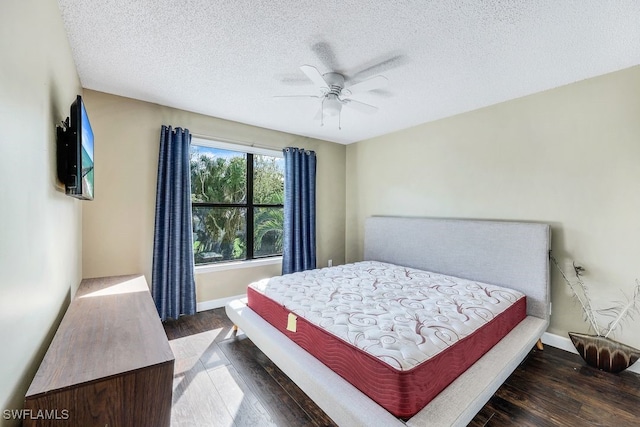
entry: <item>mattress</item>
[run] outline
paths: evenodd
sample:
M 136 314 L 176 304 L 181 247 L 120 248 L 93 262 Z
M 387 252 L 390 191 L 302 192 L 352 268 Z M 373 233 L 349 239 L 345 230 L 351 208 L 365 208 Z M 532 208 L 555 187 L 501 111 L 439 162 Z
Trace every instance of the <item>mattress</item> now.
M 340 266 L 308 271 L 270 278 L 251 284 L 247 291 L 249 307 L 292 340 L 395 416 L 404 419 L 410 418 L 492 347 L 526 316 L 526 297 L 519 292 L 502 287 L 375 261 L 367 261 Z

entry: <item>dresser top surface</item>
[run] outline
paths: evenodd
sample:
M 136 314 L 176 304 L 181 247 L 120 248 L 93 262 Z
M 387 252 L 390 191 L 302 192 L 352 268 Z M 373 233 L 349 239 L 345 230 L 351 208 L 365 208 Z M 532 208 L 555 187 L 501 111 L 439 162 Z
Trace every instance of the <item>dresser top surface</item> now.
M 174 357 L 152 299 L 144 275 L 132 275 L 83 280 L 59 327 L 27 393 L 27 397 L 103 379 L 121 374 L 172 361 Z

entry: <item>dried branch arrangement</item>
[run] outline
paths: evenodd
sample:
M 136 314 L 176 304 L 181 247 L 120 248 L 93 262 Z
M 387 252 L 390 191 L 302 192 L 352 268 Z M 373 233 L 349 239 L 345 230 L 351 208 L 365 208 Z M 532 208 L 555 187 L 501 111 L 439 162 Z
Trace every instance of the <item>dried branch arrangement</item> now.
M 605 309 L 594 310 L 592 306 L 588 287 L 582 279 L 585 269 L 574 262 L 572 263 L 575 277 L 575 281 L 570 280 L 560 266 L 555 258 L 551 254 L 550 258 L 552 262 L 556 267 L 580 304 L 586 321 L 597 335 L 602 337 L 607 338 L 628 319 L 633 319 L 634 315 L 640 313 L 640 281 L 636 280 L 636 285 L 634 289 L 633 296 L 630 298 L 625 295 L 625 301 L 615 301 L 613 306 Z M 611 319 L 605 326 L 600 326 L 596 313 Z

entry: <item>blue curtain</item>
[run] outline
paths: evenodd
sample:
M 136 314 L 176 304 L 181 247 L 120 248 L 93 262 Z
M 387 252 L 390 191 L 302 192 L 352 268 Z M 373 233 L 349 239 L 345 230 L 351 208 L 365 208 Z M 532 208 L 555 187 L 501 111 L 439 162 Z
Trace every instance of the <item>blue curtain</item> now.
M 316 268 L 316 156 L 315 152 L 290 147 L 283 150 L 285 163 L 284 172 L 285 177 L 284 186 L 285 199 L 284 206 L 283 255 L 283 274 L 307 270 Z
M 176 319 L 182 314 L 195 314 L 196 307 L 192 234 L 190 167 L 190 148 L 191 136 L 187 129 L 162 126 L 161 131 L 156 200 L 152 279 L 152 294 L 160 317 L 163 321 L 168 318 Z

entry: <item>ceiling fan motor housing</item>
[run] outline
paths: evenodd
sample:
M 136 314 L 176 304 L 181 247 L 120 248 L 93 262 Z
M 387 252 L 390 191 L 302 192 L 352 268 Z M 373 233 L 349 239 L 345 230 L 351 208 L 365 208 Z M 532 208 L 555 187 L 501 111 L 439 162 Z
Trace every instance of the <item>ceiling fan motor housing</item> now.
M 334 95 L 339 96 L 344 87 L 345 80 L 343 75 L 336 73 L 330 72 L 332 73 L 327 73 L 322 76 L 326 82 L 330 89 L 329 93 Z

